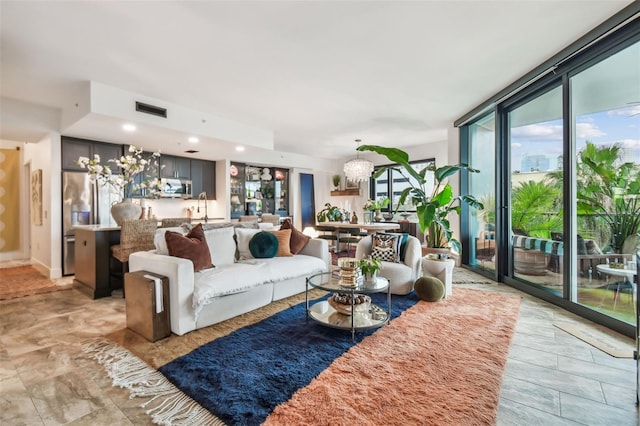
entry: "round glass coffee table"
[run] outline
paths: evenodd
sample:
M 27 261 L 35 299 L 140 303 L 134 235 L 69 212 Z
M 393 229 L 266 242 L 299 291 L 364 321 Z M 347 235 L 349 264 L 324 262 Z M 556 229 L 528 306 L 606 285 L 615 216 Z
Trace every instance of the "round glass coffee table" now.
M 346 286 L 341 283 L 339 277 L 330 272 L 314 274 L 306 279 L 306 316 L 321 324 L 329 327 L 351 331 L 353 340 L 355 340 L 355 331 L 360 330 L 378 328 L 389 322 L 391 315 L 391 296 L 388 279 L 378 276 L 375 281 L 369 284 L 359 283 L 354 286 Z M 314 288 L 332 292 L 328 300 L 316 302 L 309 302 L 309 291 Z M 386 308 L 366 301 L 371 293 L 387 292 Z

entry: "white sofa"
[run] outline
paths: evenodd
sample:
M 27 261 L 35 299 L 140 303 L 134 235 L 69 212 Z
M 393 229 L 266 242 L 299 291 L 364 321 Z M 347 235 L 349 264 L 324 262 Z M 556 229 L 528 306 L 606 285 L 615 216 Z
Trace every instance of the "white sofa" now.
M 421 263 L 422 259 L 422 254 L 421 243 L 416 237 L 409 235 L 406 242 L 405 255 L 404 260 L 398 263 L 394 262 L 382 261 L 379 275 L 388 279 L 390 283 L 390 289 L 392 294 L 405 295 L 410 293 L 416 280 L 422 275 Z M 359 259 L 370 256 L 372 249 L 372 236 L 366 236 L 361 239 L 357 245 L 355 257 Z
M 330 270 L 330 258 L 327 241 L 319 239 L 311 239 L 299 254 L 287 257 L 276 257 L 268 259 L 256 259 L 236 260 L 236 239 L 234 226 L 204 231 L 214 268 L 195 272 L 191 260 L 169 256 L 164 241 L 164 232 L 168 229 L 158 229 L 156 236 L 156 250 L 131 254 L 129 260 L 129 268 L 131 272 L 142 270 L 169 277 L 171 331 L 179 335 L 223 321 L 269 304 L 274 301 L 305 291 L 307 277 L 311 274 Z M 168 228 L 186 235 L 187 231 L 181 228 Z

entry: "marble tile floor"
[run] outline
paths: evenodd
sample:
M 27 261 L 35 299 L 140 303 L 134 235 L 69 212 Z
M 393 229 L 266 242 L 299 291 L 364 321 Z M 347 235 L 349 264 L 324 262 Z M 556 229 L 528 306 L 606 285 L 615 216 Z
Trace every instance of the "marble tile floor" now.
M 86 338 L 103 335 L 126 326 L 124 300 L 121 293 L 108 298 L 91 300 L 77 290 L 68 290 L 0 302 L 0 425 L 148 425 L 152 422 L 139 405 L 144 399 L 130 399 L 127 390 L 112 387 L 102 367 L 81 353 L 81 342 Z M 528 425 L 639 425 L 639 416 L 635 402 L 636 370 L 634 360 L 614 358 L 551 325 L 554 321 L 586 322 L 578 317 L 554 306 L 497 283 L 485 284 L 456 284 L 469 288 L 523 295 L 523 299 L 516 332 L 510 350 L 502 388 L 497 424 L 501 426 Z M 465 277 L 474 276 L 470 271 L 464 271 Z M 631 339 L 620 338 L 632 345 Z M 61 283 L 69 282 L 68 276 Z

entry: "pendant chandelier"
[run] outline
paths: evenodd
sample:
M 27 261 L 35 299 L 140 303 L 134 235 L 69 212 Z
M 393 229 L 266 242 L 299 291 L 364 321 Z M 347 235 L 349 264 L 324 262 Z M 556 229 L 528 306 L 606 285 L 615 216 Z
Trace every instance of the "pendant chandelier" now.
M 372 162 L 364 159 L 359 159 L 359 151 L 357 151 L 357 155 L 355 159 L 351 160 L 344 164 L 344 169 L 345 175 L 347 180 L 357 182 L 366 181 L 370 178 L 372 171 L 373 173 L 374 166 Z M 354 140 L 358 145 L 362 141 L 359 139 Z

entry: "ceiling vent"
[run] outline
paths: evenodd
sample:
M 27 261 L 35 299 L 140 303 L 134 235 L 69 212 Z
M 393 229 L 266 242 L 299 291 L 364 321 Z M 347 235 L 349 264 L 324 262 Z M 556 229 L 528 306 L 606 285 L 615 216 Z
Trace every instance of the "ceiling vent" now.
M 167 109 L 136 101 L 136 111 L 157 116 L 167 118 Z

